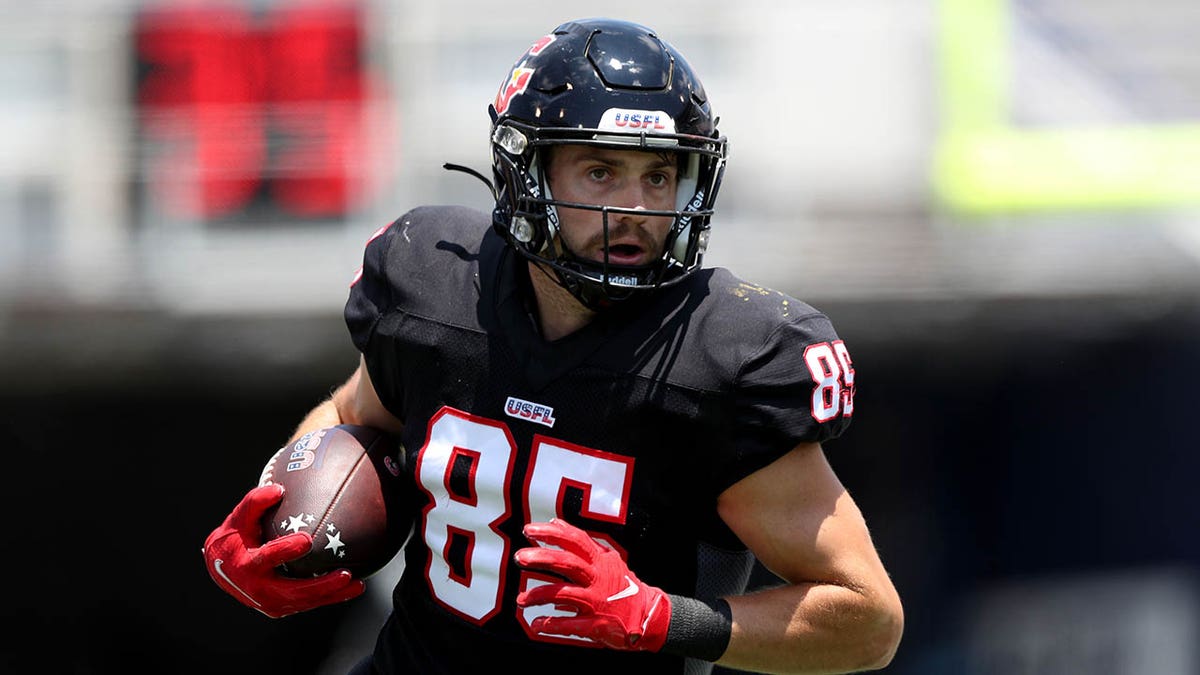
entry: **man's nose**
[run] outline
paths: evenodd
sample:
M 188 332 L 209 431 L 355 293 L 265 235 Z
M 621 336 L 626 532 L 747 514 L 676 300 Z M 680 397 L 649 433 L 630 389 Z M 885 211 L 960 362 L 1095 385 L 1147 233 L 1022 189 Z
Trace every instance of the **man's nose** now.
M 640 211 L 645 211 L 648 203 L 648 196 L 645 189 L 637 182 L 632 182 L 618 191 L 615 201 L 612 206 Z M 618 219 L 624 222 L 637 223 L 643 222 L 647 216 L 641 213 L 622 212 L 618 215 Z

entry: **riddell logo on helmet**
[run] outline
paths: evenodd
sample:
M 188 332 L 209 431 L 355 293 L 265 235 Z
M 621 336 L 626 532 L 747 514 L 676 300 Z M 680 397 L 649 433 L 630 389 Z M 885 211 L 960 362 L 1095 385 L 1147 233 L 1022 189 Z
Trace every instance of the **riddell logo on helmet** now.
M 604 130 L 627 131 L 644 131 L 671 134 L 675 133 L 674 119 L 664 111 L 650 110 L 638 110 L 614 108 L 606 111 L 601 118 L 598 128 Z
M 689 225 L 692 218 L 692 213 L 699 209 L 703 205 L 705 193 L 704 189 L 699 189 L 694 195 L 692 199 L 687 206 L 686 209 L 689 213 L 681 217 L 679 221 L 681 228 Z

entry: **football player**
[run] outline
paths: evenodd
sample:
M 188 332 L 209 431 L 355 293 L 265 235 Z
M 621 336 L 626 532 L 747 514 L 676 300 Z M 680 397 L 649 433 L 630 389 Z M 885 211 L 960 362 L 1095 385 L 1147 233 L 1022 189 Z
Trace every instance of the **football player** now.
M 704 88 L 684 57 L 650 28 L 616 19 L 565 22 L 529 47 L 506 74 L 490 110 L 494 207 L 491 215 L 460 207 L 418 207 L 373 234 L 345 308 L 345 320 L 362 358 L 356 371 L 301 422 L 294 435 L 344 422 L 383 428 L 400 438 L 420 502 L 390 614 L 360 672 L 475 674 L 506 664 L 523 673 L 706 673 L 714 663 L 747 671 L 832 673 L 879 669 L 891 661 L 902 634 L 902 607 L 860 512 L 828 463 L 821 444 L 842 434 L 853 416 L 854 362 L 826 316 L 804 302 L 740 278 L 726 269 L 701 266 L 728 151 Z M 254 523 L 281 495 L 278 485 L 254 488 L 207 540 L 204 554 L 215 582 L 241 602 L 276 617 L 354 598 L 364 583 L 340 571 L 308 580 L 286 579 L 274 567 L 307 551 L 308 535 L 294 534 L 263 545 Z M 774 588 L 746 590 L 755 559 L 783 581 Z

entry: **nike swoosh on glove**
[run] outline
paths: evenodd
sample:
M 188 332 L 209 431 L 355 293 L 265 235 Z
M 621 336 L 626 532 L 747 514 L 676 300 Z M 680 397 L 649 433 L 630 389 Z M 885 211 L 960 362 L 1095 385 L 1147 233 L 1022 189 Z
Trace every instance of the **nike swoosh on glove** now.
M 584 637 L 617 650 L 660 651 L 666 639 L 671 615 L 670 597 L 659 588 L 643 583 L 631 572 L 619 553 L 600 544 L 584 531 L 557 518 L 545 523 L 529 523 L 524 528 L 524 535 L 537 545 L 520 549 L 515 554 L 516 561 L 527 569 L 554 573 L 567 579 L 567 583 L 551 583 L 530 588 L 517 596 L 517 606 L 526 607 L 548 604 L 576 611 L 576 616 L 546 616 L 535 618 L 530 626 L 539 633 Z
M 288 578 L 279 573 L 278 566 L 307 554 L 313 545 L 310 533 L 300 532 L 280 537 L 264 544 L 261 521 L 265 512 L 282 500 L 284 488 L 276 483 L 251 489 L 217 529 L 207 537 L 203 550 L 207 571 L 220 588 L 243 604 L 275 619 L 318 607 L 351 599 L 363 593 L 366 583 L 352 578 L 348 570 L 340 570 L 308 579 Z

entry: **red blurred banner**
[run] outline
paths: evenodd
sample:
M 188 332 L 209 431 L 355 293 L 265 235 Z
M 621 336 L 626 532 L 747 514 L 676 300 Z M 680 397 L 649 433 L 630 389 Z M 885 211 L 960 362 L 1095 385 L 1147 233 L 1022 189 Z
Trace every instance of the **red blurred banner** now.
M 369 109 L 374 95 L 373 78 L 364 60 L 361 7 L 339 2 L 251 9 L 234 5 L 199 4 L 185 0 L 148 9 L 138 16 L 135 29 L 138 70 L 137 107 L 142 146 L 147 149 L 142 170 L 150 200 L 170 215 L 212 220 L 238 214 L 254 203 L 287 217 L 326 218 L 342 216 L 369 198 Z

